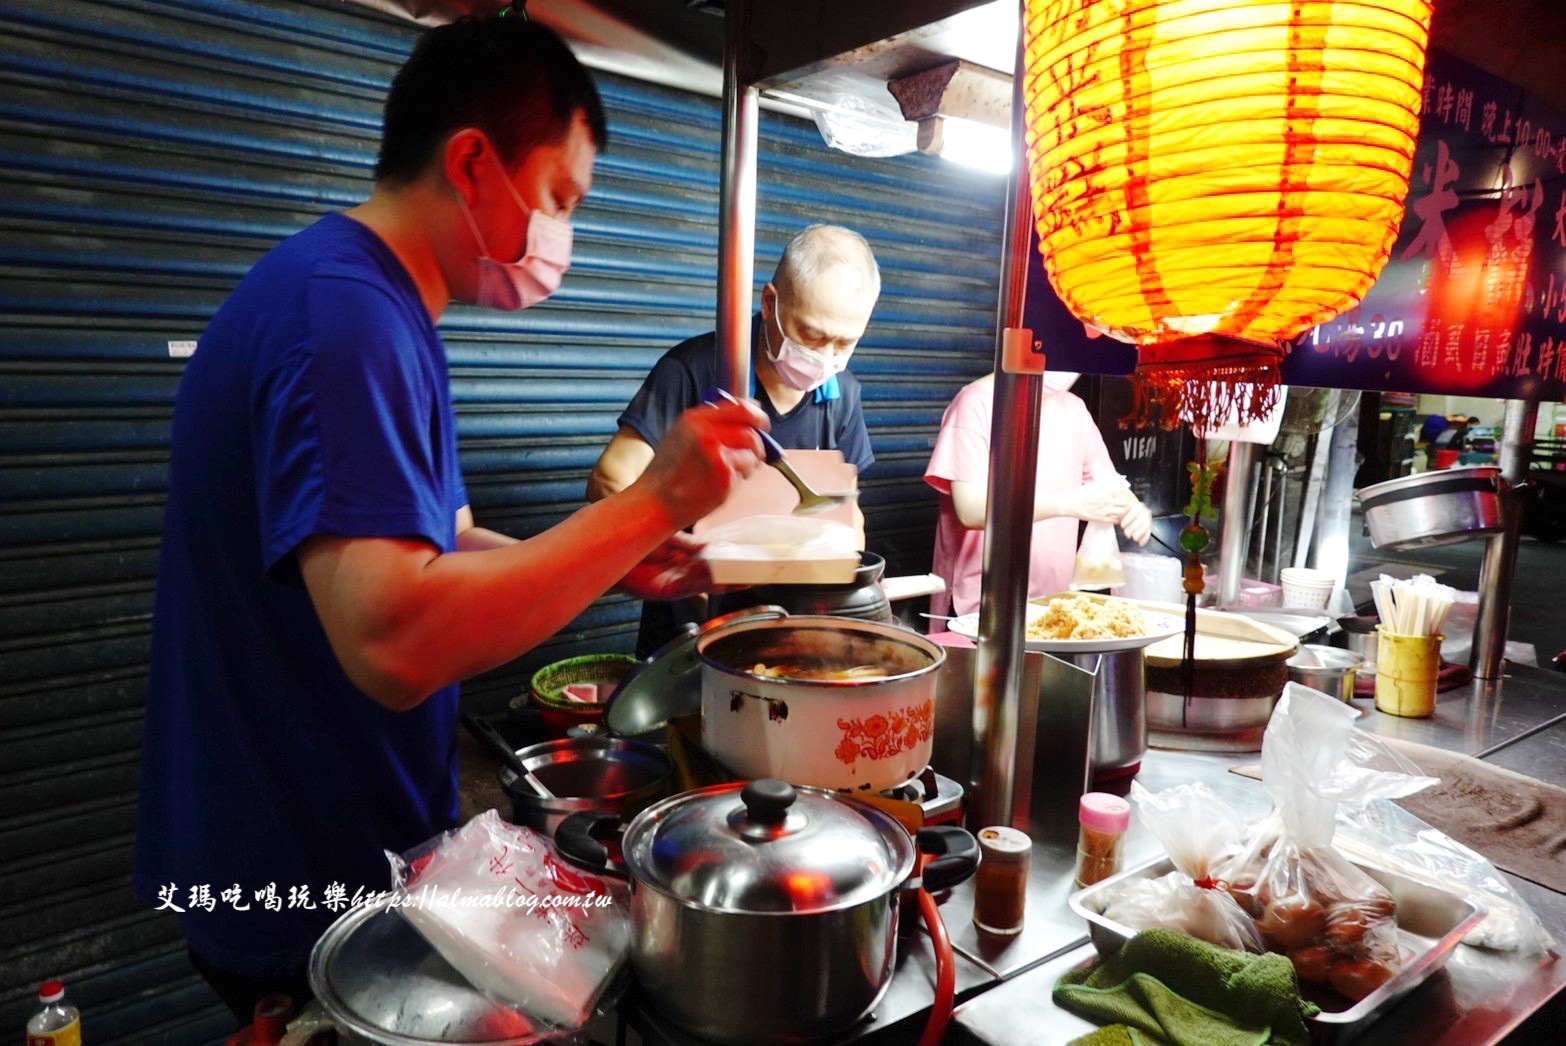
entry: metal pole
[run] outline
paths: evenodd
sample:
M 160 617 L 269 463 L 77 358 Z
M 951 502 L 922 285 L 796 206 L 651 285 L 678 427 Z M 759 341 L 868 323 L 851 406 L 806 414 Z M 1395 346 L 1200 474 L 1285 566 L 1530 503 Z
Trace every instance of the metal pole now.
M 1355 477 L 1359 463 L 1357 450 L 1358 432 L 1357 418 L 1352 416 L 1341 421 L 1332 429 L 1330 437 L 1330 452 L 1322 496 L 1318 505 L 1313 567 L 1333 575 L 1338 590 L 1345 587 L 1350 558 L 1351 528 L 1351 509 Z
M 1267 542 L 1272 503 L 1272 486 L 1273 470 L 1270 458 L 1259 463 L 1260 481 L 1259 503 L 1260 507 L 1259 542 L 1256 579 L 1264 581 L 1269 578 L 1267 567 Z
M 1277 583 L 1281 583 L 1281 570 L 1283 566 L 1283 539 L 1289 495 L 1289 469 L 1286 458 L 1280 457 L 1273 462 L 1273 469 L 1277 476 L 1278 503 L 1275 511 L 1276 527 L 1274 538 L 1273 564 L 1275 573 L 1268 576 L 1278 578 Z
M 1023 676 L 1025 606 L 1028 595 L 1033 506 L 1036 479 L 1042 386 L 1039 374 L 1008 374 L 1003 364 L 1007 340 L 1030 335 L 1022 329 L 1030 243 L 1031 204 L 1024 136 L 1024 35 L 1019 31 L 1011 110 L 1012 166 L 1009 176 L 995 355 L 994 397 L 978 647 L 975 661 L 973 778 L 977 786 L 971 818 L 979 826 L 1013 824 L 1016 798 L 1019 694 Z
M 1305 567 L 1314 534 L 1318 505 L 1332 448 L 1331 437 L 1324 438 L 1322 433 L 1312 438 L 1312 448 L 1311 462 L 1305 487 L 1302 507 L 1297 528 L 1293 566 L 1297 568 Z
M 1537 402 L 1509 400 L 1505 406 L 1502 442 L 1498 456 L 1503 484 L 1501 503 L 1504 526 L 1502 532 L 1488 540 L 1480 576 L 1480 598 L 1472 645 L 1471 668 L 1480 679 L 1498 679 L 1504 674 L 1506 638 L 1509 630 L 1510 607 L 1521 525 L 1522 503 L 1508 488 L 1527 478 L 1538 408 Z
M 1233 439 L 1230 443 L 1226 475 L 1218 569 L 1218 605 L 1231 606 L 1237 603 L 1239 585 L 1247 557 L 1251 519 L 1249 508 L 1250 482 L 1255 445 Z
M 742 397 L 751 395 L 751 330 L 753 287 L 758 123 L 758 91 L 746 81 L 744 57 L 749 46 L 750 0 L 729 0 L 726 7 L 720 186 L 717 317 L 716 330 L 722 386 Z

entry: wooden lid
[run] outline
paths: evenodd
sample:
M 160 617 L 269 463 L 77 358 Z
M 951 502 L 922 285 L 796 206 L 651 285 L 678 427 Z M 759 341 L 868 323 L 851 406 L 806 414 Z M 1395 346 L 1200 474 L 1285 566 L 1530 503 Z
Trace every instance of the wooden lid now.
M 1299 645 L 1296 637 L 1283 629 L 1233 613 L 1205 610 L 1197 610 L 1197 633 L 1194 649 L 1195 660 L 1206 665 L 1236 665 L 1254 661 L 1268 661 L 1286 659 L 1296 653 Z M 1180 634 L 1160 641 L 1145 649 L 1146 662 L 1149 667 L 1166 668 L 1178 666 L 1183 658 L 1184 635 Z M 1141 606 L 1158 612 L 1184 614 L 1184 608 L 1172 603 L 1142 602 Z

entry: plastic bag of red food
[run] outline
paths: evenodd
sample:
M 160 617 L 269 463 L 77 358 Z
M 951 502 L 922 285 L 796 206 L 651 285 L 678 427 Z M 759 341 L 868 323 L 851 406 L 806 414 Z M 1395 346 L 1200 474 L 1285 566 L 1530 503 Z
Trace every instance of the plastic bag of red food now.
M 391 902 L 439 954 L 471 984 L 495 1000 L 515 1007 L 543 1026 L 572 1030 L 586 1024 L 629 953 L 630 921 L 623 886 L 578 870 L 560 858 L 550 841 L 532 829 L 510 825 L 492 809 L 402 855 L 387 852 L 395 881 Z
M 1154 794 L 1133 781 L 1131 795 L 1143 823 L 1157 836 L 1174 864 L 1176 870 L 1156 879 L 1128 878 L 1106 896 L 1102 916 L 1135 930 L 1162 928 L 1176 930 L 1218 946 L 1259 953 L 1266 949 L 1252 920 L 1231 895 L 1216 872 L 1239 851 L 1243 824 L 1233 809 L 1208 787 L 1199 783 L 1177 786 Z
M 1263 738 L 1262 783 L 1275 805 L 1273 813 L 1257 827 L 1246 850 L 1218 873 L 1254 918 L 1268 949 L 1287 954 L 1301 980 L 1329 984 L 1344 996 L 1358 1001 L 1388 980 L 1401 968 L 1394 901 L 1385 888 L 1331 846 L 1339 805 L 1361 806 L 1375 799 L 1408 795 L 1434 783 L 1396 754 L 1354 732 L 1355 710 L 1342 702 L 1290 682 L 1278 702 Z

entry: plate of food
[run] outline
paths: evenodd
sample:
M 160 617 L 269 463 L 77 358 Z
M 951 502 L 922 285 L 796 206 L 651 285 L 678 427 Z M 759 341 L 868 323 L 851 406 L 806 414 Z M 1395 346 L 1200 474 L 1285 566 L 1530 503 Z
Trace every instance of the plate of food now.
M 1184 627 L 1183 617 L 1146 609 L 1132 601 L 1106 596 L 1077 593 L 1064 593 L 1032 600 L 1027 605 L 1026 646 L 1028 650 L 1054 654 L 1072 654 L 1130 650 L 1150 645 L 1182 631 Z M 954 618 L 949 625 L 951 632 L 970 638 L 978 638 L 978 613 L 971 613 Z

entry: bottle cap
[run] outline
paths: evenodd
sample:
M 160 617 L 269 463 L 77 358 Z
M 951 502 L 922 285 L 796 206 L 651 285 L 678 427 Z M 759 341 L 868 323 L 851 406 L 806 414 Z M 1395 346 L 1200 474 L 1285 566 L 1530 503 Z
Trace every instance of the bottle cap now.
M 1130 808 L 1125 799 L 1108 793 L 1092 792 L 1082 796 L 1079 805 L 1079 821 L 1082 826 L 1097 831 L 1117 834 L 1126 831 L 1129 825 Z
M 1031 840 L 1028 835 L 1014 828 L 1003 826 L 995 826 L 982 829 L 976 834 L 983 855 L 1009 856 L 1031 853 Z
M 39 1001 L 46 1003 L 51 1003 L 61 1000 L 64 995 L 64 986 L 60 980 L 55 979 L 45 982 L 40 986 L 38 994 Z

